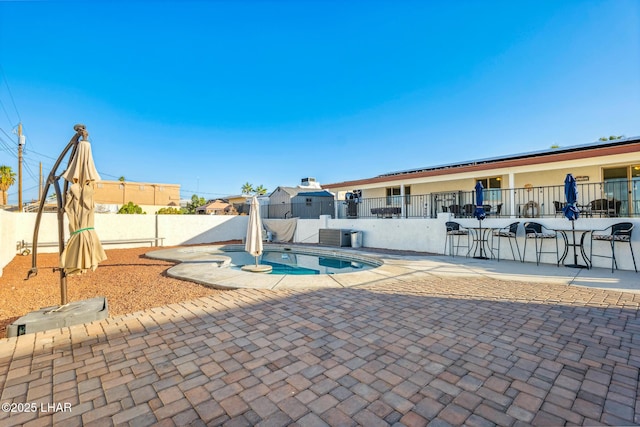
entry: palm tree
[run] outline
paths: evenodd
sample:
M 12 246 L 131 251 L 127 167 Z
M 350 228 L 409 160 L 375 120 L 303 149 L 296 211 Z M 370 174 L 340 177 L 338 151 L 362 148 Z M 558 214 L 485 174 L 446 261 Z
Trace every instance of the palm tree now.
M 242 194 L 249 194 L 253 192 L 254 192 L 254 190 L 253 185 L 248 182 L 246 182 L 242 187 Z
M 0 166 L 0 190 L 2 193 L 2 199 L 3 205 L 7 205 L 7 191 L 15 182 L 15 178 L 16 174 L 12 171 L 11 167 L 2 165 L 4 166 Z
M 264 195 L 267 193 L 267 189 L 262 185 L 260 185 L 254 189 L 255 193 L 260 196 L 263 195 Z

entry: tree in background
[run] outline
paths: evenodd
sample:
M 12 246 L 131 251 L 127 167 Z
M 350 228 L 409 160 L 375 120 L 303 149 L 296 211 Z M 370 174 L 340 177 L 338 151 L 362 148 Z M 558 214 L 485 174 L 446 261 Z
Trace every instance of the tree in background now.
M 247 182 L 242 186 L 241 190 L 243 195 L 244 194 L 247 195 L 253 193 L 254 191 L 253 185 L 248 182 Z
M 267 193 L 267 189 L 262 185 L 260 185 L 257 187 L 253 187 L 253 185 L 248 182 L 246 182 L 242 187 L 242 194 L 245 195 L 252 195 L 254 194 L 259 196 Z
M 136 204 L 132 203 L 134 202 L 129 201 L 128 203 L 124 205 L 119 209 L 118 214 L 146 214 L 146 212 L 143 212 L 142 208 Z
M 184 213 L 182 209 L 178 209 L 173 207 L 164 207 L 166 208 L 162 208 L 157 211 L 156 214 L 182 214 Z
M 16 174 L 12 170 L 10 166 L 6 166 L 2 165 L 4 166 L 0 166 L 0 190 L 2 193 L 2 204 L 5 205 L 7 204 L 8 195 L 7 194 L 8 189 L 15 183 L 15 178 Z
M 187 203 L 186 209 L 186 213 L 189 214 L 195 214 L 197 208 L 206 204 L 207 202 L 205 198 L 201 197 L 198 196 L 194 194 L 191 199 L 191 202 Z

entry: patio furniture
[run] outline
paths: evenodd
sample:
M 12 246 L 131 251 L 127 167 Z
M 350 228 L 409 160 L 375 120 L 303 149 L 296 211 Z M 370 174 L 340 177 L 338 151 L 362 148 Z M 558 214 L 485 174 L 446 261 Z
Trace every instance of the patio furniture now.
M 514 222 L 505 227 L 493 229 L 491 241 L 492 253 L 493 255 L 495 246 L 494 244 L 494 240 L 496 237 L 498 242 L 497 246 L 497 250 L 495 250 L 497 260 L 500 261 L 500 246 L 502 238 L 508 238 L 514 262 L 516 260 L 515 253 L 513 249 L 512 239 L 515 243 L 518 254 L 517 260 L 521 260 L 521 256 L 517 240 L 517 233 L 519 222 Z
M 520 211 L 519 216 L 527 218 L 540 217 L 540 211 L 538 203 L 534 201 L 530 201 L 520 206 Z
M 590 210 L 592 216 L 597 215 L 601 217 L 615 217 L 619 216 L 621 204 L 621 200 L 610 199 L 612 200 L 601 198 L 603 199 L 597 199 L 590 202 L 591 209 Z
M 471 204 L 465 204 L 463 207 L 464 216 L 467 217 L 473 217 L 473 216 L 475 209 L 475 205 Z
M 533 239 L 535 243 L 536 259 L 536 264 L 539 265 L 542 253 L 556 253 L 556 263 L 559 265 L 558 253 L 557 232 L 549 229 L 539 223 L 533 222 L 524 222 L 525 236 L 525 243 L 522 258 L 522 262 L 525 262 L 527 241 Z M 544 241 L 554 238 L 556 247 L 555 252 L 551 251 L 543 251 Z
M 615 250 L 615 243 L 628 243 L 636 273 L 638 272 L 632 245 L 631 240 L 632 232 L 634 225 L 628 222 L 624 222 L 614 224 L 602 230 L 594 230 L 591 234 L 591 260 L 594 257 L 610 258 L 612 260 L 611 269 L 613 273 L 614 267 L 618 269 Z M 610 243 L 611 252 L 611 256 L 605 255 L 593 255 L 594 243 L 598 241 L 605 241 Z
M 462 236 L 466 236 L 467 240 L 466 249 L 467 247 L 467 256 L 469 251 L 470 245 L 470 240 L 469 229 L 462 227 L 459 223 L 451 221 L 445 222 L 446 232 L 444 255 L 448 254 L 447 253 L 447 243 L 449 248 L 449 255 L 454 256 L 458 254 L 459 248 L 465 246 L 460 244 L 460 240 Z M 457 235 L 457 241 L 454 241 L 454 239 Z
M 378 208 L 371 208 L 371 214 L 375 214 L 378 218 L 392 218 L 393 215 L 397 215 L 395 216 L 399 217 L 401 216 L 401 207 L 382 207 Z
M 484 205 L 486 215 L 488 216 L 492 216 L 499 217 L 502 209 L 503 203 L 500 203 L 496 205 L 496 210 L 492 212 L 492 206 L 490 205 Z
M 464 213 L 462 206 L 457 204 L 453 204 L 448 207 L 450 213 L 451 213 L 457 218 L 462 217 Z
M 567 204 L 559 201 L 553 201 L 555 211 L 555 215 L 553 216 L 557 217 L 558 215 L 562 216 L 565 214 L 564 213 L 563 209 L 566 205 Z

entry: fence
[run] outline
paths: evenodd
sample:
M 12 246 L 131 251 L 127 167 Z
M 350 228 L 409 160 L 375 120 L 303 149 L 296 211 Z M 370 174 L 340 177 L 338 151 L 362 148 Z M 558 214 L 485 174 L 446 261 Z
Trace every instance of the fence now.
M 296 203 L 290 203 L 271 204 L 261 209 L 261 214 L 262 218 L 275 219 L 299 218 L 306 219 L 316 219 L 323 215 L 330 215 L 333 219 L 335 216 L 335 207 L 336 201 L 332 199 L 330 200 L 320 200 L 314 199 L 306 202 Z
M 472 217 L 475 209 L 475 191 L 451 191 L 417 195 L 393 196 L 353 200 L 338 202 L 338 218 L 396 217 L 413 218 L 435 218 L 439 212 L 451 212 L 457 217 Z M 483 200 L 485 211 L 489 217 L 548 217 L 561 216 L 565 204 L 564 185 L 504 189 L 484 189 Z M 584 216 L 607 217 L 640 217 L 640 180 L 616 180 L 596 183 L 579 183 L 577 204 Z

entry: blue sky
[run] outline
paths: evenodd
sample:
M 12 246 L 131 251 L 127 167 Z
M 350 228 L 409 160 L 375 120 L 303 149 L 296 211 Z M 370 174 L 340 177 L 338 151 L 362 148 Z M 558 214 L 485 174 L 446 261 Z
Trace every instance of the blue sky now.
M 371 177 L 382 173 L 446 163 L 587 143 L 608 135 L 640 136 L 640 3 L 636 0 L 588 1 L 218 1 L 83 1 L 0 2 L 0 163 L 17 169 L 15 128 L 21 120 L 27 140 L 25 151 L 24 201 L 37 197 L 38 164 L 42 161 L 45 177 L 72 135 L 74 123 L 85 123 L 90 133 L 96 166 L 104 179 L 181 184 L 184 198 L 196 193 L 208 199 L 238 193 L 246 181 L 269 188 L 297 185 L 302 177 L 313 176 L 322 184 Z M 17 201 L 17 185 L 11 188 L 9 201 Z

